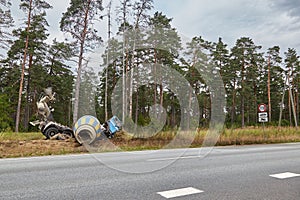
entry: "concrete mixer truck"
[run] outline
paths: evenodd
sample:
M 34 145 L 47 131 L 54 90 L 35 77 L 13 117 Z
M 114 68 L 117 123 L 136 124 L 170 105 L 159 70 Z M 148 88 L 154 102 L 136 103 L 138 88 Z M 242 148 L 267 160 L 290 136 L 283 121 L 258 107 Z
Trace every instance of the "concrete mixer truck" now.
M 48 88 L 44 90 L 44 93 L 37 104 L 38 115 L 40 119 L 29 123 L 34 126 L 38 126 L 42 133 L 48 140 L 53 138 L 57 139 L 62 140 L 69 138 L 75 137 L 76 141 L 81 144 L 90 144 L 99 139 L 113 138 L 115 134 L 122 129 L 122 123 L 115 115 L 103 124 L 101 124 L 97 118 L 93 116 L 87 115 L 82 117 L 74 124 L 73 129 L 55 122 L 53 118 L 52 113 L 54 110 L 47 104 L 55 101 L 55 93 L 52 93 L 52 88 Z
M 122 130 L 122 124 L 118 117 L 114 116 L 107 121 L 103 124 L 100 123 L 97 118 L 93 116 L 88 115 L 80 118 L 75 124 L 73 128 L 74 135 L 78 143 L 83 144 L 90 144 L 97 140 L 105 139 L 108 138 L 108 139 L 113 138 L 116 133 Z

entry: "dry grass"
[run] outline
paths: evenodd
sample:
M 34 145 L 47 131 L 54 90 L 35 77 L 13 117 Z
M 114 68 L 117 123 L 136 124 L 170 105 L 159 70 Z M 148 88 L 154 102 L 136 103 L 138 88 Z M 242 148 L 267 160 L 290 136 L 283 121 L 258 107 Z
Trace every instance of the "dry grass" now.
M 40 133 L 0 133 L 0 158 L 33 156 L 52 155 L 75 153 L 94 152 L 121 151 L 146 150 L 152 150 L 166 148 L 200 147 L 202 146 L 217 145 L 236 145 L 259 144 L 284 143 L 293 142 L 300 142 L 300 129 L 292 128 L 283 128 L 271 127 L 265 128 L 249 127 L 251 128 L 239 129 L 224 129 L 219 137 L 211 137 L 211 133 L 206 130 L 199 130 L 193 133 L 189 132 L 183 132 L 177 133 L 173 131 L 163 132 L 149 138 L 135 138 L 125 133 L 118 133 L 115 138 L 108 140 L 100 140 L 87 147 L 81 146 L 73 139 L 64 141 L 52 140 L 44 140 L 44 136 Z
M 199 130 L 195 133 L 182 133 L 178 136 L 176 132 L 168 131 L 170 132 L 162 132 L 153 137 L 145 139 L 132 138 L 122 139 L 122 137 L 113 140 L 114 144 L 124 150 L 140 150 L 151 149 L 172 148 L 178 148 L 190 146 L 193 147 L 198 147 L 216 145 L 220 146 L 233 145 L 263 144 L 281 143 L 300 142 L 300 129 L 289 127 L 282 128 L 274 127 L 263 128 L 255 127 L 251 127 L 243 129 L 227 129 L 222 131 L 219 136 L 214 132 L 210 132 L 207 130 Z M 171 141 L 172 145 L 169 145 Z
M 300 129 L 295 128 L 291 127 L 280 127 L 282 128 L 274 127 L 270 127 L 266 128 L 250 128 L 242 129 L 226 130 L 221 134 L 219 139 L 218 141 L 218 145 L 235 145 L 256 144 L 262 144 L 281 143 L 296 142 L 300 142 Z

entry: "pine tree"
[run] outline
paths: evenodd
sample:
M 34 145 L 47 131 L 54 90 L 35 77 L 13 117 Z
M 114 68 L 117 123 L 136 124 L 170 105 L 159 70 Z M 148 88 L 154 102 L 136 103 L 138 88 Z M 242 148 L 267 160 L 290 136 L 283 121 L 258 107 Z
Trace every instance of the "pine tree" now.
M 110 58 L 109 49 L 110 46 L 108 44 L 108 50 L 106 56 L 106 62 L 107 64 L 105 76 L 105 107 L 105 121 L 109 120 L 108 119 L 108 66 L 110 62 Z M 111 14 L 112 4 L 112 0 L 111 0 L 108 5 L 107 11 L 108 23 L 108 42 L 110 41 L 111 37 L 111 18 L 112 18 Z
M 85 57 L 85 53 L 89 50 L 93 49 L 98 44 L 101 42 L 101 37 L 97 35 L 97 30 L 93 29 L 93 24 L 95 20 L 100 18 L 99 12 L 103 10 L 102 4 L 102 0 L 88 0 L 84 1 L 78 0 L 71 0 L 70 5 L 67 10 L 64 14 L 60 22 L 60 27 L 62 31 L 70 34 L 74 40 L 77 45 L 78 51 L 78 59 L 77 76 L 75 86 L 75 96 L 73 110 L 73 120 L 74 124 L 77 121 L 78 117 L 79 96 L 80 90 L 81 76 L 82 68 Z
M 237 73 L 237 87 L 239 87 L 240 104 L 241 122 L 241 127 L 245 127 L 246 110 L 248 113 L 247 117 L 249 119 L 246 121 L 250 122 L 250 113 L 252 113 L 252 116 L 256 117 L 257 113 L 256 105 L 257 103 L 257 75 L 259 64 L 262 60 L 261 61 L 262 54 L 258 53 L 258 50 L 261 49 L 261 46 L 256 46 L 251 38 L 246 37 L 242 37 L 236 41 L 236 45 L 232 48 L 231 52 L 231 58 L 233 61 L 236 68 L 240 69 L 234 72 Z M 246 103 L 246 99 L 248 100 Z
M 266 54 L 266 61 L 264 72 L 261 73 L 265 75 L 261 78 L 263 82 L 260 87 L 265 87 L 265 86 L 267 82 L 267 95 L 265 92 L 261 92 L 263 96 L 268 96 L 268 104 L 269 121 L 271 122 L 275 119 L 279 119 L 279 116 L 281 100 L 282 92 L 284 88 L 284 71 L 281 66 L 282 59 L 280 55 L 280 48 L 279 46 L 275 46 L 273 47 L 268 49 L 267 53 Z M 263 102 L 267 102 L 265 99 L 261 101 Z M 264 98 L 262 97 L 261 97 L 262 100 Z
M 289 48 L 287 52 L 283 53 L 285 54 L 285 61 L 284 59 L 286 69 L 287 69 L 288 84 L 289 90 L 288 100 L 289 116 L 290 124 L 294 124 L 292 122 L 293 120 L 292 113 L 297 116 L 293 116 L 297 119 L 298 122 L 299 114 L 293 112 L 299 110 L 298 106 L 299 84 L 299 74 L 300 64 L 299 57 L 297 54 L 296 49 L 292 48 Z M 291 107 L 293 103 L 295 107 Z
M 28 15 L 27 19 L 25 23 L 27 27 L 25 31 L 18 30 L 14 33 L 20 36 L 20 40 L 25 37 L 25 45 L 23 46 L 24 52 L 23 50 L 23 55 L 21 67 L 21 74 L 19 91 L 17 111 L 16 116 L 16 120 L 15 131 L 18 132 L 19 130 L 19 126 L 21 111 L 22 96 L 24 80 L 25 72 L 25 68 L 27 64 L 27 57 L 29 57 L 28 70 L 30 70 L 30 68 L 34 63 L 34 56 L 38 54 L 36 54 L 36 49 L 43 48 L 42 42 L 48 37 L 45 33 L 45 26 L 48 25 L 45 19 L 46 14 L 45 10 L 52 7 L 46 2 L 42 0 L 35 0 L 37 1 L 29 0 L 21 0 L 20 8 Z M 29 118 L 28 104 L 27 109 L 25 116 L 24 122 L 25 128 L 28 124 Z M 30 71 L 29 76 L 27 80 L 27 104 L 29 100 L 29 95 Z M 19 42 L 15 42 L 15 44 L 19 44 L 23 42 L 21 41 Z M 39 60 L 38 56 L 35 57 Z M 14 49 L 14 47 L 11 48 Z
M 129 91 L 129 110 L 128 117 L 132 119 L 133 109 L 133 90 L 134 90 L 133 81 L 134 67 L 138 65 L 136 65 L 137 61 L 135 56 L 136 52 L 136 47 L 137 43 L 136 41 L 141 37 L 141 33 L 139 30 L 142 25 L 146 25 L 147 20 L 149 19 L 149 15 L 146 13 L 149 11 L 153 8 L 153 0 L 142 0 L 135 2 L 133 5 L 134 20 L 133 31 L 132 51 L 131 60 L 131 64 L 132 64 L 130 72 Z M 138 101 L 138 94 L 136 97 L 136 121 L 137 123 Z
M 217 71 L 219 71 L 227 94 L 227 105 L 230 106 L 234 100 L 234 97 L 231 91 L 233 88 L 232 84 L 234 77 L 234 73 L 232 73 L 230 63 L 229 55 L 229 51 L 227 48 L 228 45 L 223 42 L 221 37 L 218 41 L 218 42 L 213 45 L 212 56 L 213 65 L 217 68 Z M 232 107 L 227 107 L 226 109 L 228 114 L 228 118 L 232 115 L 231 111 Z M 223 108 L 218 108 L 221 109 Z
M 126 33 L 127 31 L 130 27 L 129 22 L 129 10 L 132 6 L 131 0 L 121 0 L 121 6 L 117 8 L 117 13 L 120 15 L 118 19 L 120 25 L 118 34 L 123 36 L 123 42 L 122 40 L 123 45 L 122 50 L 122 121 L 125 122 L 125 117 L 127 113 L 127 105 L 126 86 L 126 79 L 127 67 L 128 59 L 127 54 L 128 54 L 126 37 Z
M 100 83 L 97 92 L 97 100 L 99 104 L 96 110 L 97 112 L 97 116 L 100 121 L 105 121 L 106 117 L 106 109 L 105 111 L 106 103 L 106 97 L 107 99 L 107 114 L 108 116 L 112 116 L 111 107 L 111 95 L 115 86 L 117 82 L 122 76 L 123 69 L 122 68 L 122 45 L 123 43 L 114 38 L 113 38 L 108 42 L 108 46 L 105 52 L 102 56 L 103 61 L 104 71 L 100 72 L 99 71 Z M 121 110 L 120 114 L 122 114 L 122 109 L 123 105 L 117 105 L 119 106 L 117 110 Z M 109 61 L 107 58 L 108 53 L 109 55 Z M 119 93 L 122 94 L 122 92 Z M 121 98 L 123 97 L 118 97 Z
M 181 40 L 176 31 L 176 29 L 171 26 L 172 19 L 168 18 L 160 12 L 156 12 L 152 18 L 151 16 L 149 23 L 150 29 L 147 33 L 147 44 L 150 48 L 147 53 L 148 59 L 153 64 L 151 70 L 154 78 L 155 78 L 153 86 L 154 87 L 153 92 L 154 90 L 153 98 L 154 104 L 157 104 L 157 100 L 162 108 L 164 105 L 164 94 L 163 81 L 161 78 L 159 79 L 156 78 L 162 76 L 156 72 L 157 65 L 161 65 L 171 67 L 175 66 L 175 59 L 178 58 L 179 53 L 181 46 Z M 159 90 L 159 96 L 157 94 Z M 137 115 L 136 113 L 136 118 L 138 118 Z
M 210 72 L 212 71 L 209 64 L 211 57 L 212 43 L 203 39 L 200 35 L 199 37 L 194 37 L 191 42 L 187 42 L 187 50 L 185 54 L 186 59 L 181 59 L 186 68 L 187 74 L 187 78 L 195 90 L 198 97 L 198 101 L 200 105 L 200 120 L 202 125 L 206 126 L 208 121 L 210 117 L 210 111 L 211 109 L 209 91 L 208 85 L 212 78 Z

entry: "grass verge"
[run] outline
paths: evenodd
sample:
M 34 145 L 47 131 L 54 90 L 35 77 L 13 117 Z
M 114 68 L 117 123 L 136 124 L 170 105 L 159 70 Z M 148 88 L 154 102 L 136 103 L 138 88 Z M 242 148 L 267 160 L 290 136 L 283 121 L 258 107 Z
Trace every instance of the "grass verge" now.
M 150 138 L 143 139 L 131 137 L 124 133 L 119 133 L 116 137 L 108 141 L 115 147 L 119 147 L 112 150 L 121 151 L 148 150 L 154 150 L 164 148 L 180 148 L 189 146 L 194 148 L 203 146 L 203 142 L 206 141 L 205 144 L 211 144 L 219 146 L 234 145 L 265 144 L 300 142 L 300 129 L 289 127 L 282 128 L 272 127 L 263 128 L 253 127 L 249 127 L 244 129 L 224 129 L 216 142 L 214 138 L 209 138 L 207 134 L 209 130 L 199 130 L 195 133 L 186 133 L 179 137 L 176 137 L 176 132 L 162 132 Z M 85 153 L 89 151 L 84 146 L 80 146 L 74 139 L 64 141 L 52 140 L 45 140 L 43 135 L 40 133 L 18 133 L 7 132 L 3 133 L 0 133 L 0 158 L 19 157 L 54 155 L 58 155 L 74 153 Z M 101 142 L 95 147 L 101 147 L 98 151 L 111 151 L 110 147 L 104 149 Z

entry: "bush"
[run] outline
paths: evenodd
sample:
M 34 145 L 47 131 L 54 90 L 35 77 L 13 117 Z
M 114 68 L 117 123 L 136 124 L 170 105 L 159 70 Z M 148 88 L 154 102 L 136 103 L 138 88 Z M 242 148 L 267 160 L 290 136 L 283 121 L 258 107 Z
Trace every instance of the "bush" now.
M 8 95 L 2 94 L 0 96 L 0 131 L 3 131 L 12 127 L 12 120 L 10 116 L 11 111 L 11 107 L 7 96 Z

